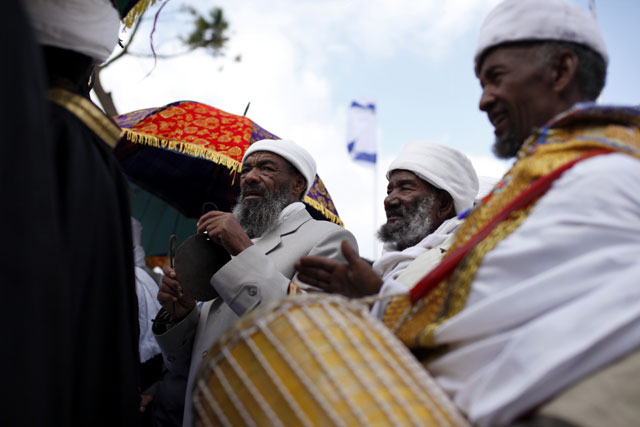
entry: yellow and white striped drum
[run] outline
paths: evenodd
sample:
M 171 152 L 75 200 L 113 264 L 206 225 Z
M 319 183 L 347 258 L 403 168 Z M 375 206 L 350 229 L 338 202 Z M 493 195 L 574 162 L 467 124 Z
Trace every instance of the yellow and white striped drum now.
M 317 295 L 303 295 L 285 299 L 274 305 L 262 307 L 242 319 L 215 344 L 200 368 L 194 389 L 193 408 L 196 425 L 320 426 L 333 425 L 401 425 L 434 426 L 467 425 L 465 420 L 420 364 L 399 340 L 381 323 L 369 315 L 366 305 L 337 296 Z

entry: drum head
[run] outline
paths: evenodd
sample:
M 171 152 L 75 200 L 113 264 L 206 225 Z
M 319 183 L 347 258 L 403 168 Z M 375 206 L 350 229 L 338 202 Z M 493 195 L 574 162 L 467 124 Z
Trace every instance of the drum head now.
M 213 299 L 218 296 L 210 281 L 211 277 L 225 264 L 230 260 L 230 256 L 224 248 L 211 241 L 205 234 L 196 234 L 186 239 L 177 249 L 175 257 L 175 267 L 176 277 L 186 294 L 191 296 L 198 301 L 208 301 Z

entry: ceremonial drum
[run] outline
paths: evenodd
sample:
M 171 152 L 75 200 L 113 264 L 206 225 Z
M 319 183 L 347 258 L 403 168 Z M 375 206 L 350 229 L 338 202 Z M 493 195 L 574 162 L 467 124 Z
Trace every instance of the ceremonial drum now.
M 403 344 L 380 322 L 370 316 L 367 305 L 338 296 L 322 295 L 303 295 L 288 298 L 256 310 L 231 327 L 212 348 L 199 370 L 193 392 L 193 409 L 196 426 L 220 425 L 233 426 L 256 425 L 260 426 L 395 425 L 436 426 L 468 425 L 452 403 Z
M 212 276 L 225 264 L 230 260 L 230 256 L 225 249 L 212 241 L 205 234 L 196 234 L 186 239 L 176 251 L 175 260 L 175 267 L 176 277 L 185 293 L 199 301 L 209 301 L 219 296 L 210 282 Z

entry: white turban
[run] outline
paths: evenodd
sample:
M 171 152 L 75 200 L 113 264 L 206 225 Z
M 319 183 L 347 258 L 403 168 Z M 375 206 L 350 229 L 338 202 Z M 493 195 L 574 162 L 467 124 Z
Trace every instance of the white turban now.
M 406 170 L 413 173 L 423 180 L 439 189 L 445 190 L 453 199 L 457 215 L 458 214 L 472 207 L 479 188 L 478 178 L 470 160 L 462 153 L 446 146 L 431 142 L 417 141 L 406 145 L 396 159 L 390 164 L 387 174 L 387 179 L 393 170 Z
M 506 43 L 525 41 L 548 40 L 571 42 L 587 46 L 601 55 L 607 64 L 608 57 L 604 41 L 599 31 L 595 20 L 589 13 L 574 2 L 569 0 L 505 0 L 493 9 L 485 20 L 481 28 L 475 56 L 475 64 L 477 70 L 478 62 L 487 49 Z
M 40 44 L 71 50 L 84 54 L 94 59 L 99 63 L 103 63 L 111 54 L 119 39 L 119 33 L 120 23 L 118 11 L 109 0 L 22 0 Z
M 259 151 L 265 151 L 274 153 L 282 157 L 288 161 L 303 175 L 306 180 L 306 190 L 304 194 L 305 196 L 313 184 L 316 174 L 316 165 L 315 161 L 309 152 L 294 142 L 286 140 L 272 140 L 266 139 L 252 143 L 242 158 L 243 163 L 248 156 Z

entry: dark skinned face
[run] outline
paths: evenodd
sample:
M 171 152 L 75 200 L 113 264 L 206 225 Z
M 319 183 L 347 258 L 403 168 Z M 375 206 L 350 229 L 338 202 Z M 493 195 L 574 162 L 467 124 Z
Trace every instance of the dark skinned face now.
M 241 198 L 247 200 L 264 200 L 267 194 L 275 194 L 278 189 L 282 188 L 286 184 L 291 185 L 290 203 L 297 201 L 297 195 L 301 192 L 304 187 L 304 180 L 298 175 L 293 172 L 288 162 L 281 157 L 273 153 L 264 151 L 260 151 L 252 154 L 245 159 L 243 163 L 240 181 L 241 194 Z
M 413 173 L 406 170 L 395 170 L 390 173 L 387 194 L 384 203 L 387 218 L 387 222 L 379 228 L 377 235 L 379 239 L 386 243 L 392 243 L 396 250 L 403 250 L 418 243 L 442 224 L 444 220 L 452 216 L 454 211 L 452 200 L 448 194 L 432 186 L 418 177 Z
M 549 67 L 535 57 L 533 47 L 529 46 L 502 46 L 491 50 L 485 57 L 478 72 L 478 76 L 483 90 L 479 105 L 480 110 L 485 111 L 493 126 L 496 139 L 494 151 L 497 156 L 503 158 L 513 157 L 534 129 L 542 126 L 553 117 L 555 110 L 551 104 L 554 100 Z
M 395 170 L 390 173 L 387 189 L 387 196 L 384 200 L 384 204 L 387 220 L 389 224 L 402 220 L 403 216 L 403 212 L 412 211 L 417 201 L 428 198 L 430 195 L 435 194 L 435 188 L 416 176 L 414 173 L 406 170 Z M 432 218 L 435 222 L 435 214 Z

